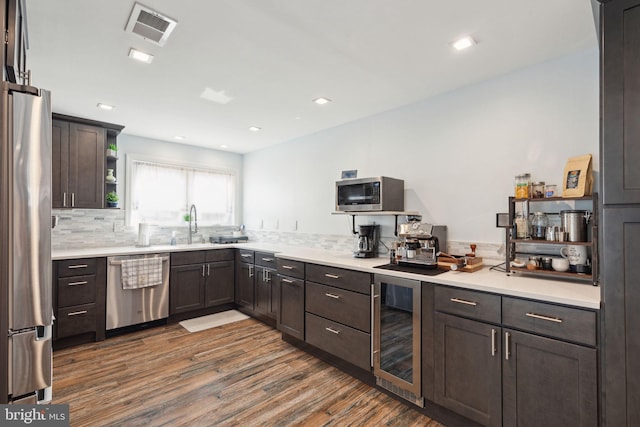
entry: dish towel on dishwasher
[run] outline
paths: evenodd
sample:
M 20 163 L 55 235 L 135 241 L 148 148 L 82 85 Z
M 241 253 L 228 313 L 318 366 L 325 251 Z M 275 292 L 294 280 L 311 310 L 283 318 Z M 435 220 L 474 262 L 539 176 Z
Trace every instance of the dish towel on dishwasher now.
M 125 259 L 121 261 L 121 276 L 123 289 L 135 289 L 159 285 L 162 283 L 162 257 L 150 258 Z

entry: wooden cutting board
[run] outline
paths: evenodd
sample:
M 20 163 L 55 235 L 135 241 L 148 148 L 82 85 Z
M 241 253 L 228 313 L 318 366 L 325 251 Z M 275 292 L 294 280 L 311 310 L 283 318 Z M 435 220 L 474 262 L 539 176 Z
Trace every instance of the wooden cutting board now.
M 476 257 L 474 258 L 470 258 L 467 265 L 463 267 L 458 269 L 457 271 L 470 272 L 474 272 L 482 269 L 484 265 L 481 257 Z M 456 265 L 455 259 L 443 257 L 438 257 L 438 268 L 445 270 L 451 270 L 451 266 Z M 447 262 L 448 259 L 451 262 Z

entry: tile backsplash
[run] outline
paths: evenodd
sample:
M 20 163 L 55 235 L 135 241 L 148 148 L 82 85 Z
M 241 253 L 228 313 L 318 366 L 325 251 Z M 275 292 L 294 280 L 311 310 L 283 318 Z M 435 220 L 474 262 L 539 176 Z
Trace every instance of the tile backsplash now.
M 103 247 L 134 246 L 137 242 L 138 236 L 138 227 L 125 225 L 125 209 L 54 209 L 51 214 L 58 217 L 58 224 L 52 231 L 52 250 L 63 249 Z M 172 233 L 175 232 L 177 243 L 187 243 L 188 225 L 172 227 L 165 227 L 150 225 L 150 245 L 170 244 Z M 208 241 L 209 237 L 230 233 L 238 227 L 219 227 L 198 227 L 198 233 L 193 236 L 194 242 L 204 239 Z
M 137 243 L 138 227 L 125 225 L 125 209 L 53 209 L 52 214 L 58 216 L 58 225 L 52 231 L 52 249 L 57 250 L 63 249 L 105 247 L 132 246 Z M 333 235 L 278 231 L 246 230 L 249 240 L 274 244 L 319 249 L 349 253 L 353 251 L 354 239 L 351 235 Z M 178 227 L 163 227 L 150 225 L 150 245 L 170 244 L 172 232 L 175 232 L 177 243 L 187 243 L 188 228 L 186 224 Z M 476 255 L 490 259 L 502 259 L 504 255 L 504 244 L 474 242 L 477 244 Z M 227 226 L 213 226 L 211 227 L 199 227 L 197 234 L 193 236 L 194 241 L 203 240 L 208 241 L 210 236 L 227 235 L 238 228 Z M 470 252 L 469 242 L 449 240 L 446 252 L 454 254 L 465 254 Z M 380 257 L 385 257 L 393 239 L 384 238 L 379 250 Z

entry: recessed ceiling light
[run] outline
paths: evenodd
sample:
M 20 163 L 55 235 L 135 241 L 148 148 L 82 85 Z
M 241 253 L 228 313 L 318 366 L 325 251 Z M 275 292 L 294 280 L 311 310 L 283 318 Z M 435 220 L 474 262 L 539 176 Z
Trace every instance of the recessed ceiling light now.
M 332 101 L 331 100 L 327 98 L 321 97 L 314 99 L 313 102 L 320 105 L 323 105 L 328 103 Z
M 261 128 L 256 126 L 252 126 L 248 128 L 250 129 L 248 130 L 255 132 L 257 132 L 263 129 Z
M 131 48 L 128 56 L 138 61 L 149 64 L 153 61 L 154 56 L 150 54 Z
M 98 102 L 97 107 L 104 110 L 113 110 L 115 107 L 111 105 L 100 103 L 99 104 Z
M 459 51 L 466 49 L 476 44 L 475 40 L 470 36 L 465 36 L 455 40 L 452 44 L 453 48 Z
M 187 137 L 180 135 L 178 135 L 174 137 L 174 139 L 179 140 L 185 140 L 186 138 Z
M 221 147 L 220 148 L 224 149 L 228 148 L 228 146 L 224 144 L 219 146 Z

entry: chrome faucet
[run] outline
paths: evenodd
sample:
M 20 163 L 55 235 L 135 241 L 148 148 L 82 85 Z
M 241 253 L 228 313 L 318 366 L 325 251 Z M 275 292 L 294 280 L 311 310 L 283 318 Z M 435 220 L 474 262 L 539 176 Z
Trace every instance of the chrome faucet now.
M 188 240 L 188 244 L 192 244 L 192 235 L 197 233 L 198 231 L 197 218 L 197 211 L 195 205 L 196 204 L 192 204 L 189 211 L 189 225 Z M 195 229 L 192 230 L 192 220 L 195 224 Z

